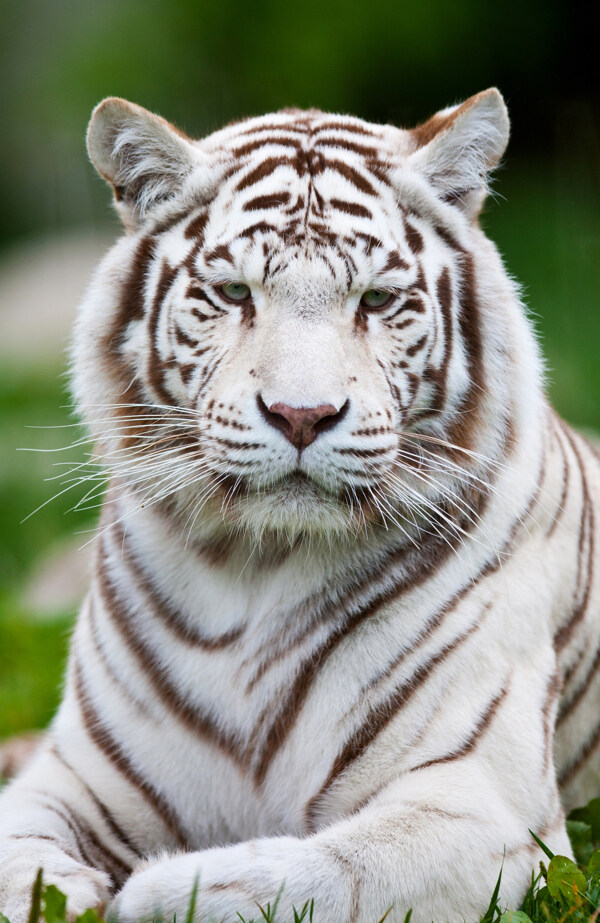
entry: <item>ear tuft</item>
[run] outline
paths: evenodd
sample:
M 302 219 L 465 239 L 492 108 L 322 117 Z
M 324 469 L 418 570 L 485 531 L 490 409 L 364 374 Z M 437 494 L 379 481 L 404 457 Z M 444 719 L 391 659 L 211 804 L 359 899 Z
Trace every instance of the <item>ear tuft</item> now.
M 90 159 L 102 177 L 113 186 L 115 197 L 126 222 L 138 223 L 155 205 L 177 193 L 198 160 L 198 154 L 187 138 L 165 120 L 123 99 L 113 97 L 104 100 L 93 111 L 87 133 L 87 145 Z
M 467 210 L 474 210 L 475 204 L 479 204 L 486 189 L 486 174 L 497 165 L 506 148 L 509 135 L 509 118 L 503 98 L 496 88 L 491 88 L 472 97 L 460 105 L 443 110 L 411 132 L 416 151 L 409 158 L 410 163 L 425 176 L 445 200 L 457 202 Z M 471 193 L 479 193 L 474 198 Z

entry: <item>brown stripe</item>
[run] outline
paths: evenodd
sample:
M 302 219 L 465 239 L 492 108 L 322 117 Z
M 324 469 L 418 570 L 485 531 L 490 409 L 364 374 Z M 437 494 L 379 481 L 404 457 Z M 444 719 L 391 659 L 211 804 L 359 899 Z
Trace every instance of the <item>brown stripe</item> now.
M 530 516 L 537 501 L 540 489 L 538 476 L 538 482 L 523 511 L 516 517 L 511 526 L 501 549 L 481 567 L 478 573 L 458 590 L 429 620 L 408 650 L 404 649 L 392 659 L 386 668 L 372 679 L 368 688 L 372 688 L 375 684 L 388 679 L 397 667 L 413 649 L 432 635 L 442 623 L 447 614 L 453 611 L 456 607 L 481 581 L 499 570 L 509 555 L 513 553 L 516 546 L 519 533 L 526 529 L 526 520 Z M 468 521 L 464 529 L 468 532 L 471 525 Z M 488 497 L 482 496 L 480 501 L 483 505 Z M 483 510 L 476 510 L 480 515 Z
M 178 344 L 186 346 L 193 348 L 198 345 L 198 340 L 190 336 L 182 329 L 177 322 L 175 325 L 175 336 Z
M 428 288 L 427 281 L 425 275 L 423 266 L 420 261 L 418 265 L 418 270 L 417 277 L 413 286 L 428 295 Z
M 441 367 L 437 370 L 427 370 L 432 373 L 435 386 L 435 397 L 431 405 L 434 410 L 439 411 L 443 409 L 446 401 L 448 368 L 452 353 L 453 343 L 452 294 L 449 268 L 444 267 L 436 283 L 436 291 L 438 303 L 443 318 L 444 340 L 444 349 Z
M 194 374 L 197 369 L 197 364 L 193 362 L 189 363 L 180 363 L 178 366 L 178 371 L 183 383 L 187 386 L 190 382 Z
M 570 641 L 576 628 L 584 619 L 589 603 L 594 573 L 594 531 L 595 519 L 594 510 L 591 500 L 584 463 L 571 430 L 564 422 L 559 422 L 575 456 L 580 474 L 582 493 L 582 511 L 578 547 L 578 573 L 576 594 L 582 596 L 576 603 L 572 612 L 567 622 L 559 628 L 554 637 L 554 647 L 556 651 L 562 650 Z M 587 560 L 584 568 L 583 559 L 587 552 Z M 582 575 L 585 569 L 585 576 Z
M 356 458 L 373 457 L 385 454 L 389 451 L 389 447 L 385 447 L 370 449 L 338 448 L 334 447 L 334 452 L 341 455 L 349 455 Z
M 424 334 L 414 343 L 406 349 L 406 354 L 411 357 L 415 355 L 423 349 L 427 343 L 428 339 L 428 334 Z
M 356 230 L 355 235 L 357 239 L 363 241 L 367 246 L 367 252 L 370 253 L 374 249 L 383 248 L 383 244 L 380 239 L 370 234 L 357 231 Z
M 93 868 L 100 867 L 108 872 L 117 886 L 121 886 L 130 875 L 133 864 L 125 862 L 100 841 L 95 832 L 81 815 L 75 812 L 72 807 L 54 793 L 48 793 L 43 797 L 47 807 L 63 821 L 70 831 L 84 863 Z
M 253 211 L 284 206 L 289 202 L 290 198 L 289 192 L 282 192 L 266 195 L 256 197 L 246 202 L 243 206 L 243 211 Z
M 313 132 L 319 144 L 320 142 L 319 136 L 321 132 L 330 131 L 340 131 L 372 137 L 378 137 L 377 133 L 363 125 L 341 121 L 339 122 L 333 121 L 321 122 L 314 127 Z
M 215 311 L 221 314 L 226 313 L 226 310 L 222 308 L 210 299 L 205 290 L 195 283 L 191 282 L 188 287 L 185 294 L 186 297 L 206 302 Z M 210 319 L 213 320 L 215 319 L 202 314 L 196 308 L 192 308 L 190 313 L 202 320 Z
M 373 218 L 372 212 L 364 206 L 357 203 L 347 201 L 336 198 L 329 199 L 330 206 L 344 213 L 358 217 L 363 217 L 369 219 Z
M 320 148 L 339 148 L 350 152 L 355 153 L 369 161 L 377 161 L 380 155 L 380 151 L 375 147 L 365 144 L 360 144 L 341 137 L 336 138 L 334 137 L 316 137 L 315 142 L 316 146 Z
M 98 633 L 98 628 L 94 606 L 91 601 L 87 611 L 87 616 L 91 632 L 94 648 L 110 680 L 114 687 L 120 690 L 125 698 L 129 700 L 146 718 L 152 719 L 152 714 L 147 704 L 141 700 L 127 687 L 119 676 L 110 661 Z
M 548 683 L 542 707 L 542 715 L 544 750 L 544 772 L 547 772 L 551 764 L 552 758 L 552 747 L 554 731 L 554 722 L 552 719 L 555 714 L 554 707 L 562 689 L 562 681 L 558 667 L 556 666 Z
M 324 169 L 335 170 L 362 192 L 376 197 L 376 190 L 369 180 L 359 171 L 345 162 L 338 159 L 324 160 Z
M 89 864 L 93 867 L 99 866 L 108 872 L 117 886 L 122 886 L 131 873 L 132 863 L 125 862 L 111 850 L 97 837 L 95 832 L 84 820 L 80 815 L 75 815 L 71 810 L 70 815 L 80 837 L 85 843 L 87 851 L 100 858 L 100 862 L 93 861 Z M 68 806 L 61 801 L 66 811 Z
M 265 448 L 265 443 L 253 443 L 239 442 L 219 437 L 213 435 L 210 440 L 229 449 L 238 450 L 255 450 Z M 234 641 L 241 635 L 243 629 L 237 629 L 235 635 Z M 227 634 L 228 640 L 230 644 L 232 633 Z M 221 640 L 224 636 L 220 636 Z
M 141 633 L 135 629 L 135 624 L 126 607 L 118 595 L 116 587 L 109 573 L 106 548 L 97 572 L 98 583 L 106 609 L 113 623 L 126 643 L 130 652 L 137 661 L 145 678 L 152 686 L 160 702 L 167 708 L 183 723 L 198 736 L 241 764 L 243 761 L 242 754 L 234 736 L 223 731 L 213 719 L 198 706 L 192 705 L 171 680 L 158 655 L 144 639 Z
M 414 255 L 418 255 L 423 251 L 424 247 L 423 238 L 419 232 L 409 221 L 405 220 L 404 223 L 406 238 L 409 246 Z
M 436 225 L 432 228 L 446 246 L 453 250 L 456 254 L 461 254 L 465 252 L 454 236 L 450 229 L 441 225 Z
M 250 238 L 258 234 L 264 234 L 274 233 L 285 239 L 286 235 L 285 231 L 280 231 L 279 228 L 265 221 L 261 221 L 247 227 L 236 235 L 236 239 L 243 239 Z
M 80 706 L 82 721 L 90 738 L 123 777 L 144 796 L 147 802 L 161 819 L 180 846 L 187 847 L 188 843 L 172 807 L 153 785 L 145 780 L 137 773 L 128 757 L 103 723 L 94 707 L 90 696 L 85 687 L 82 670 L 76 656 L 73 660 L 74 685 L 75 693 Z
M 409 574 L 404 574 L 389 587 L 376 591 L 369 601 L 353 613 L 347 613 L 340 624 L 335 626 L 327 640 L 300 665 L 296 678 L 270 726 L 255 773 L 256 781 L 260 784 L 264 779 L 275 754 L 289 735 L 302 709 L 314 681 L 340 643 L 360 625 L 384 605 L 390 603 L 404 592 L 423 583 L 436 572 L 454 550 L 453 540 L 458 545 L 458 538 L 454 536 L 445 541 L 436 536 L 429 536 L 430 547 L 422 546 L 419 551 L 419 569 Z M 343 599 L 330 601 L 330 611 L 325 610 L 320 613 L 319 625 L 344 613 L 344 609 L 352 604 L 356 594 L 369 589 L 377 579 L 381 579 L 387 569 L 407 556 L 408 550 L 404 548 L 389 554 L 377 574 L 370 573 L 365 580 L 354 583 L 346 592 Z M 280 651 L 260 670 L 260 675 L 302 640 L 305 635 L 300 635 L 284 650 Z M 266 717 L 270 719 L 273 710 L 271 705 Z
M 299 139 L 281 136 L 274 138 L 260 138 L 243 145 L 231 148 L 232 155 L 240 159 L 244 158 L 258 149 L 263 149 L 267 146 L 275 146 L 292 147 L 296 150 L 300 148 L 300 143 Z
M 130 417 L 136 414 L 142 415 L 147 413 L 146 408 L 126 405 L 144 405 L 145 397 L 130 367 L 121 352 L 124 336 L 127 330 L 129 323 L 144 316 L 146 287 L 150 266 L 154 258 L 156 242 L 152 237 L 144 237 L 140 241 L 132 259 L 124 282 L 121 289 L 118 309 L 114 321 L 101 341 L 101 351 L 105 359 L 110 373 L 120 387 L 120 397 L 124 407 L 113 410 L 115 418 L 124 415 Z M 125 447 L 136 444 L 136 431 L 131 429 L 129 438 L 124 437 L 122 443 Z
M 164 372 L 170 363 L 170 359 L 162 360 L 158 346 L 157 337 L 158 325 L 164 306 L 164 300 L 179 271 L 178 267 L 171 267 L 166 259 L 163 259 L 160 276 L 154 297 L 148 325 L 150 346 L 146 372 L 148 380 L 155 393 L 163 404 L 170 406 L 173 402 L 173 396 L 166 388 L 164 382 Z
M 197 389 L 197 393 L 196 397 L 198 398 L 202 395 L 210 381 L 216 372 L 220 365 L 222 360 L 222 356 L 217 356 L 214 360 L 203 367 Z
M 572 713 L 587 693 L 593 681 L 597 678 L 600 665 L 600 646 L 599 646 L 585 676 L 571 698 L 567 701 L 562 701 L 559 709 L 559 713 L 557 719 L 557 725 L 562 724 Z M 565 675 L 565 685 L 567 681 L 567 677 Z M 585 653 L 586 649 L 582 651 Z
M 495 715 L 506 696 L 508 692 L 509 684 L 507 683 L 499 693 L 493 698 L 488 707 L 478 722 L 475 728 L 465 743 L 455 750 L 441 757 L 430 760 L 411 768 L 410 772 L 418 771 L 436 765 L 447 763 L 462 758 L 472 752 L 476 747 L 479 741 L 488 729 Z
M 469 387 L 461 406 L 461 412 L 453 422 L 447 436 L 448 441 L 467 449 L 475 448 L 477 441 L 477 434 L 481 429 L 480 416 L 481 400 L 486 391 L 484 372 L 481 320 L 477 298 L 474 262 L 472 255 L 461 251 L 459 262 L 460 269 L 459 300 L 459 327 L 461 336 L 467 355 Z M 464 464 L 464 453 L 448 451 L 448 457 L 458 456 L 458 460 Z
M 78 781 L 94 805 L 111 832 L 121 843 L 135 855 L 140 858 L 142 854 L 129 838 L 118 824 L 112 814 L 106 806 L 86 782 L 60 752 L 56 743 L 51 746 L 50 751 Z
M 379 735 L 407 704 L 418 690 L 429 678 L 437 666 L 441 663 L 478 629 L 481 623 L 477 622 L 461 635 L 456 637 L 433 656 L 426 661 L 383 702 L 378 704 L 370 710 L 363 724 L 339 753 L 334 762 L 328 776 L 318 793 L 311 798 L 305 809 L 305 816 L 309 829 L 314 829 L 319 809 L 319 803 L 338 776 L 347 771 L 350 765 L 363 755 Z M 422 633 L 410 649 L 403 652 L 402 659 L 417 650 L 431 633 Z
M 390 252 L 386 263 L 381 271 L 384 272 L 389 272 L 397 269 L 406 270 L 410 268 L 408 263 L 400 257 L 399 252 Z
M 298 168 L 296 158 L 292 159 L 284 156 L 266 158 L 257 166 L 246 174 L 236 185 L 235 191 L 239 192 L 257 183 L 261 180 L 275 172 L 279 167 L 284 166 L 290 167 L 298 173 Z
M 260 134 L 264 132 L 287 132 L 307 134 L 307 123 L 290 122 L 278 124 L 269 123 L 253 126 L 240 133 L 242 135 Z
M 205 263 L 212 263 L 220 259 L 230 263 L 230 264 L 235 265 L 235 261 L 227 244 L 221 244 L 209 251 L 204 256 Z
M 459 533 L 444 537 L 429 531 L 416 553 L 406 546 L 387 552 L 368 572 L 355 575 L 341 598 L 322 599 L 322 592 L 306 601 L 306 610 L 313 618 L 298 620 L 308 622 L 308 627 L 298 633 L 295 638 L 278 648 L 268 661 L 260 664 L 247 688 L 248 693 L 266 671 L 306 640 L 316 629 L 341 617 L 345 621 L 334 629 L 333 635 L 301 665 L 300 673 L 286 703 L 276 721 L 277 727 L 273 729 L 273 742 L 288 733 L 301 707 L 301 697 L 306 695 L 311 672 L 317 665 L 322 665 L 338 643 L 358 625 L 380 607 L 423 583 L 438 571 L 465 537 Z M 390 576 L 390 570 L 403 564 L 407 570 L 384 590 L 376 585 Z M 518 518 L 513 525 L 508 538 L 500 554 L 510 554 L 522 518 Z M 496 556 L 488 562 L 477 576 L 476 581 L 496 570 L 501 564 L 501 556 Z M 356 430 L 353 434 L 368 436 L 389 433 L 391 428 L 383 426 Z M 481 491 L 476 498 L 477 514 L 481 517 L 490 493 Z M 366 593 L 371 598 L 354 612 L 350 611 L 356 604 L 356 597 Z M 474 585 L 469 583 L 458 592 L 447 605 L 451 605 Z M 467 534 L 475 525 L 470 518 L 462 526 Z M 434 619 L 431 623 L 433 629 L 437 623 Z M 289 724 L 284 733 L 283 726 Z
M 144 314 L 144 301 L 148 270 L 155 254 L 156 240 L 150 237 L 144 237 L 140 241 L 130 265 L 128 276 L 122 290 L 120 299 L 118 312 L 115 325 L 118 342 L 112 344 L 117 351 L 120 346 L 122 334 L 127 325 L 132 321 L 141 319 Z
M 425 306 L 420 296 L 413 296 L 406 299 L 394 313 L 385 318 L 385 321 L 388 322 L 392 320 L 402 312 L 407 311 L 412 311 L 416 313 L 425 313 Z
M 209 214 L 207 209 L 191 220 L 184 232 L 184 237 L 189 240 L 193 240 L 201 246 L 204 241 L 204 234 L 206 226 L 208 222 Z
M 558 783 L 560 788 L 566 787 L 573 779 L 589 758 L 600 743 L 600 722 L 596 727 L 579 752 L 578 756 L 568 765 L 564 769 L 559 776 Z
M 82 840 L 73 813 L 68 805 L 61 799 L 54 794 L 36 791 L 29 793 L 37 795 L 39 800 L 45 808 L 57 816 L 64 824 L 70 832 L 72 839 L 72 843 L 79 853 L 81 860 L 90 867 L 94 867 L 95 864 L 92 858 L 88 853 Z

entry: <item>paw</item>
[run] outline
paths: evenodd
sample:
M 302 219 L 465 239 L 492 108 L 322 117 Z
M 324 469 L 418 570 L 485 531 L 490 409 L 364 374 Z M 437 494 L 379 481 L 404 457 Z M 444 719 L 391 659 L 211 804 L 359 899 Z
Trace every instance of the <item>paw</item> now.
M 100 915 L 104 912 L 111 895 L 111 883 L 108 875 L 98 870 L 87 867 L 65 855 L 60 858 L 39 855 L 36 860 L 19 858 L 3 864 L 0 876 L 0 908 L 11 923 L 26 923 L 30 911 L 33 885 L 39 868 L 42 868 L 44 885 L 54 884 L 67 898 L 67 919 L 72 920 L 89 908 L 96 909 Z
M 196 883 L 195 920 L 239 923 L 239 913 L 247 920 L 261 916 L 257 905 L 274 904 L 290 870 L 283 854 L 262 856 L 259 842 L 163 858 L 150 864 L 144 863 L 131 877 L 109 907 L 108 916 L 114 916 L 121 923 L 144 923 L 159 915 L 170 922 L 175 915 L 178 920 L 187 917 L 193 890 Z

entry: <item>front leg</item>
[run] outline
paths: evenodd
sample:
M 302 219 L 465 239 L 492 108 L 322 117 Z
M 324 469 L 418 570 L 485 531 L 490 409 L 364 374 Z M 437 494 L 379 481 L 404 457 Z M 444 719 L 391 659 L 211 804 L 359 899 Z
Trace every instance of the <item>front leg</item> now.
M 478 920 L 486 908 L 502 865 L 502 902 L 515 908 L 521 901 L 532 869 L 541 856 L 528 832 L 528 826 L 541 831 L 552 850 L 569 855 L 570 849 L 556 792 L 549 817 L 548 804 L 534 804 L 527 817 L 519 816 L 490 781 L 487 774 L 465 760 L 461 766 L 439 765 L 406 776 L 386 788 L 356 814 L 305 839 L 286 837 L 255 840 L 229 847 L 170 857 L 146 864 L 131 877 L 111 907 L 122 923 L 151 919 L 157 910 L 168 920 L 185 918 L 195 881 L 199 882 L 195 920 L 239 921 L 238 912 L 247 920 L 258 917 L 257 905 L 273 904 L 281 890 L 277 919 L 284 923 L 293 918 L 292 907 L 300 910 L 307 900 L 315 899 L 314 923 L 376 923 L 391 906 L 388 921 L 403 921 L 408 910 L 413 907 L 413 922 Z
M 38 869 L 42 868 L 44 884 L 55 884 L 67 897 L 67 911 L 71 919 L 91 907 L 102 913 L 114 891 L 126 880 L 137 857 L 131 848 L 119 840 L 115 823 L 86 783 L 78 777 L 49 743 L 35 757 L 23 774 L 7 786 L 0 796 L 0 911 L 13 923 L 23 923 L 28 919 L 33 885 Z
M 233 846 L 160 858 L 154 861 L 144 862 L 132 876 L 109 908 L 109 917 L 114 914 L 120 923 L 142 923 L 158 916 L 171 923 L 174 918 L 186 920 L 194 888 L 198 886 L 195 907 L 195 920 L 199 923 L 218 921 L 239 921 L 238 913 L 247 921 L 260 917 L 259 906 L 278 905 L 276 920 L 286 923 L 292 920 L 292 905 L 300 910 L 305 903 L 315 897 L 315 921 L 334 923 L 357 920 L 347 870 L 342 864 L 332 863 L 332 853 L 308 839 L 282 837 L 248 841 Z

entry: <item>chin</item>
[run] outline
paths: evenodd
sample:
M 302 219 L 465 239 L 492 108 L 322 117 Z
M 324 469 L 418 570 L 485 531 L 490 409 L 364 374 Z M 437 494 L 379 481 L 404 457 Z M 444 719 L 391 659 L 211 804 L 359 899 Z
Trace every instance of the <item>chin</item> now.
M 342 493 L 338 495 L 331 493 L 303 474 L 295 473 L 270 486 L 238 494 L 224 505 L 221 512 L 227 524 L 259 543 L 263 541 L 282 541 L 289 545 L 304 542 L 346 543 L 356 539 L 358 534 L 366 529 L 367 521 L 363 508 L 358 501 L 351 501 Z

